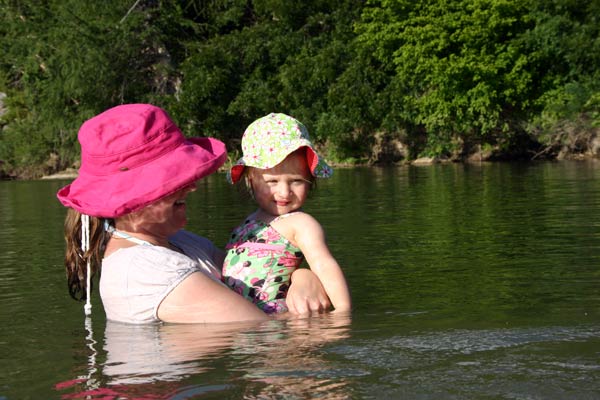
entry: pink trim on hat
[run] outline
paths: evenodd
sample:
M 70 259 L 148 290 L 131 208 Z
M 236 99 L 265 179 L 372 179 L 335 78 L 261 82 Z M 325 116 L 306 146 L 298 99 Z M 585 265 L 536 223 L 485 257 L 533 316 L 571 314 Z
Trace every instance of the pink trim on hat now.
M 237 183 L 241 177 L 243 173 L 245 166 L 243 165 L 235 165 L 231 167 L 230 174 L 232 183 Z
M 297 151 L 298 149 L 305 148 L 306 150 L 305 155 L 309 169 L 312 175 L 315 176 L 315 170 L 317 167 L 319 162 L 319 158 L 316 152 L 309 146 L 305 145 L 297 148 L 292 151 Z M 246 166 L 243 158 L 238 163 L 230 168 L 230 179 L 233 184 L 237 183 L 241 177 Z M 250 165 L 254 168 L 261 169 L 261 168 Z
M 306 151 L 307 150 L 305 154 L 306 156 L 307 163 L 312 175 L 315 176 L 315 170 L 318 164 L 319 160 L 319 158 L 315 151 L 310 147 L 309 146 L 305 146 Z

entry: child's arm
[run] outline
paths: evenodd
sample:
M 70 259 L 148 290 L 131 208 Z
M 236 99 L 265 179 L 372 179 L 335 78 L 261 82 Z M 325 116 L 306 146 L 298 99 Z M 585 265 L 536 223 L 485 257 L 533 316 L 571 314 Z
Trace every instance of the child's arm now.
M 301 249 L 311 269 L 321 281 L 336 311 L 347 311 L 351 309 L 351 300 L 349 290 L 343 273 L 339 265 L 331 253 L 326 243 L 324 231 L 318 221 L 314 218 L 306 213 L 300 212 L 281 221 L 282 222 L 289 220 L 292 226 L 293 233 L 293 237 L 292 241 Z
M 290 286 L 286 296 L 286 304 L 290 313 L 296 315 L 303 315 L 315 313 L 320 313 L 330 311 L 331 303 L 329 298 L 319 278 L 310 269 L 302 268 L 298 268 L 292 273 Z

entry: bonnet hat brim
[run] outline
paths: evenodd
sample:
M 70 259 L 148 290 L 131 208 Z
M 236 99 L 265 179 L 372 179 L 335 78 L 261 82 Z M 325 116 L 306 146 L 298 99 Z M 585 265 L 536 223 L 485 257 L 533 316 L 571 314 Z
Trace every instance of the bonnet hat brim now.
M 282 113 L 272 113 L 268 115 L 258 119 L 248 126 L 242 137 L 242 147 L 243 155 L 228 171 L 227 178 L 230 183 L 234 184 L 239 181 L 246 167 L 252 167 L 260 169 L 270 169 L 282 162 L 288 155 L 301 148 L 306 148 L 307 164 L 312 175 L 319 178 L 327 178 L 333 175 L 333 169 L 320 157 L 311 141 L 306 127 L 300 122 L 294 118 Z

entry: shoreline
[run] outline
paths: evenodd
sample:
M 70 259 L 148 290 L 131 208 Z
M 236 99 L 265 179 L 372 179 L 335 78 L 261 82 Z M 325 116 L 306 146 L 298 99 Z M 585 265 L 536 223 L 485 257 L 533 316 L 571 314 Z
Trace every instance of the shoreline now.
M 68 170 L 61 171 L 54 174 L 46 175 L 43 176 L 39 179 L 44 180 L 52 180 L 69 179 L 73 179 L 77 178 L 78 174 L 78 171 L 74 169 L 66 169 Z
M 517 161 L 519 160 L 505 161 L 495 161 L 483 159 L 471 159 L 459 161 L 455 161 L 446 159 L 440 159 L 424 157 L 407 162 L 372 164 L 362 164 L 364 163 L 351 164 L 339 163 L 341 164 L 329 163 L 333 168 L 371 167 L 404 166 L 426 166 L 438 164 L 460 163 L 465 164 L 490 164 L 499 162 L 504 163 L 508 163 Z M 74 179 L 78 177 L 78 170 L 72 168 L 52 174 L 43 176 L 38 179 L 42 180 L 51 180 Z M 587 156 L 588 157 L 568 157 L 560 159 L 532 160 L 527 161 L 534 163 L 542 161 L 559 161 L 596 162 L 600 162 L 599 158 Z M 219 171 L 226 171 L 228 168 L 220 168 Z M 17 177 L 9 180 L 24 180 Z

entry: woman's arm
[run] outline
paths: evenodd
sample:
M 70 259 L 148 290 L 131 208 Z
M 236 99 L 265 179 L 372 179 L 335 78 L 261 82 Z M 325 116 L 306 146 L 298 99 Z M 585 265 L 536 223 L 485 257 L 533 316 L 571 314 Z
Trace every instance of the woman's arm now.
M 157 313 L 160 320 L 165 322 L 186 323 L 217 323 L 243 321 L 263 321 L 270 318 L 254 305 L 227 287 L 200 272 L 191 274 L 172 290 L 160 304 Z
M 302 227 L 297 229 L 293 228 L 294 236 L 294 241 L 302 251 L 311 269 L 316 275 L 322 283 L 336 311 L 347 311 L 351 309 L 351 299 L 349 289 L 342 271 L 339 265 L 331 253 L 326 243 L 324 231 L 318 221 L 311 216 L 305 213 L 299 213 L 280 221 L 286 223 L 288 219 L 293 227 Z
M 158 315 L 160 321 L 178 323 L 217 323 L 243 321 L 263 321 L 270 318 L 254 305 L 227 287 L 213 280 L 202 273 L 193 273 L 172 290 L 170 294 L 159 304 Z M 285 301 L 291 314 L 305 315 L 327 311 L 332 305 L 318 277 L 311 271 L 307 269 L 297 269 L 292 275 L 292 282 Z

